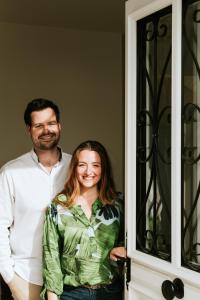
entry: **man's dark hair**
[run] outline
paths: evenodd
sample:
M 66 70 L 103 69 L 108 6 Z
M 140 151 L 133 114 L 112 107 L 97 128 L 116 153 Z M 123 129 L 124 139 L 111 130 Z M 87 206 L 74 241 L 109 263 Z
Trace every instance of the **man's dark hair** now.
M 24 121 L 26 125 L 31 127 L 32 123 L 31 117 L 31 113 L 35 111 L 40 111 L 47 108 L 51 108 L 55 113 L 57 122 L 61 121 L 60 120 L 60 112 L 58 106 L 52 101 L 47 99 L 39 98 L 38 99 L 34 99 L 28 103 L 28 104 L 25 110 L 24 115 Z

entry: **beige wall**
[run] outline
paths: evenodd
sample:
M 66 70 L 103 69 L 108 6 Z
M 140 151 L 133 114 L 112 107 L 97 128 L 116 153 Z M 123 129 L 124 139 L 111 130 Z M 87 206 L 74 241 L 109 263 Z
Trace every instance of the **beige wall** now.
M 1 143 L 0 166 L 9 160 L 31 149 L 31 143 L 29 138 L 26 134 L 23 118 L 24 109 L 28 101 L 36 97 L 48 98 L 56 101 L 61 110 L 62 135 L 61 144 L 64 151 L 71 153 L 75 146 L 87 139 L 96 139 L 103 143 L 108 150 L 113 164 L 115 179 L 119 190 L 123 190 L 123 125 L 122 56 L 122 38 L 121 34 L 99 32 L 79 31 L 46 27 L 0 23 L 0 59 L 1 63 L 0 72 L 0 137 Z

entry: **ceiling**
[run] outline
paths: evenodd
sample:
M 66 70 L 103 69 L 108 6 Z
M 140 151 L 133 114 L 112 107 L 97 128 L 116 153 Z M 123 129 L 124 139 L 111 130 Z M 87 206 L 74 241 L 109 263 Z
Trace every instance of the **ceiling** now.
M 71 29 L 103 31 L 108 32 L 124 33 L 125 27 L 124 29 L 125 0 L 0 0 L 0 22 L 10 22 L 19 24 L 38 25 L 69 28 Z

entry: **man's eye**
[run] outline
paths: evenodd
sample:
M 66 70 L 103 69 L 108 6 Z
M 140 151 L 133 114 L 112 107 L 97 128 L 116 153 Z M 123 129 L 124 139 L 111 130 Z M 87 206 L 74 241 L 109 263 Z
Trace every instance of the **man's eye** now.
M 49 126 L 53 126 L 57 125 L 57 122 L 55 121 L 48 123 Z
M 43 127 L 43 125 L 41 124 L 37 124 L 33 126 L 34 128 L 38 129 Z

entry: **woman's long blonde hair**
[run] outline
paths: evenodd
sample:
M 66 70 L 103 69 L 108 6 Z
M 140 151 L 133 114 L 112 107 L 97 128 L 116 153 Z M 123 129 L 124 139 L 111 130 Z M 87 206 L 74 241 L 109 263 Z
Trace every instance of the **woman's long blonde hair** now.
M 58 196 L 56 202 L 66 207 L 73 206 L 75 200 L 80 194 L 80 185 L 76 174 L 76 170 L 78 163 L 79 153 L 84 150 L 96 151 L 99 155 L 101 160 L 101 178 L 97 185 L 99 194 L 99 198 L 104 205 L 112 203 L 116 195 L 115 186 L 113 178 L 110 160 L 106 150 L 102 144 L 96 141 L 89 140 L 82 143 L 74 150 L 70 164 L 68 174 L 68 178 L 65 184 L 63 191 L 57 195 L 63 194 L 67 196 L 67 201 L 59 201 Z

